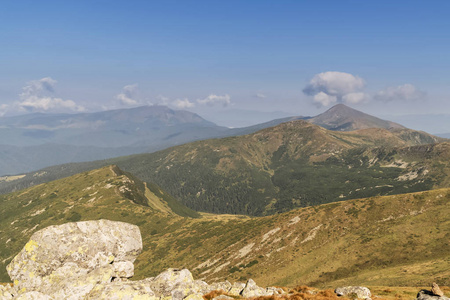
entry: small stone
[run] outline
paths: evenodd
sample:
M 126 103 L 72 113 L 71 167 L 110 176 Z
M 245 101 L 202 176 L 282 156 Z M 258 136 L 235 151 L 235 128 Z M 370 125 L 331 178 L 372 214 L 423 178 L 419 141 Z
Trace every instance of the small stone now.
M 186 269 L 181 270 L 177 269 L 169 269 L 155 277 L 154 279 L 149 282 L 150 288 L 155 292 L 156 296 L 162 297 L 162 298 L 171 296 L 174 299 L 183 299 L 191 294 L 197 293 L 193 277 L 190 271 Z
M 193 289 L 198 293 L 203 295 L 204 294 L 208 293 L 208 292 L 212 291 L 211 287 L 205 282 L 201 280 L 195 280 L 194 283 Z
M 347 286 L 345 287 L 340 287 L 336 288 L 335 293 L 339 296 L 346 296 L 350 294 L 356 294 L 359 299 L 370 299 L 371 295 L 371 294 L 370 290 L 366 287 L 356 286 Z
M 243 290 L 245 288 L 246 284 L 241 282 L 235 282 L 232 286 L 228 292 L 229 295 L 234 296 L 239 296 Z
M 281 288 L 277 287 L 268 287 L 266 290 L 269 295 L 279 295 L 287 293 Z
M 255 297 L 266 296 L 273 295 L 273 293 L 271 294 L 265 289 L 258 286 L 256 284 L 252 279 L 249 279 L 246 284 L 244 288 L 241 293 L 242 296 L 246 298 Z
M 442 297 L 444 296 L 444 294 L 437 284 L 433 282 L 431 292 L 435 295 Z
M 0 290 L 0 299 L 9 300 L 9 299 L 13 299 L 13 297 L 11 293 L 9 291 L 5 290 Z
M 210 291 L 217 290 L 221 290 L 225 292 L 227 292 L 232 288 L 232 284 L 228 281 L 224 281 L 226 282 L 218 282 L 210 284 Z
M 115 272 L 115 277 L 122 278 L 130 278 L 134 276 L 134 266 L 132 262 L 128 261 L 123 261 L 125 262 L 116 262 L 112 264 Z

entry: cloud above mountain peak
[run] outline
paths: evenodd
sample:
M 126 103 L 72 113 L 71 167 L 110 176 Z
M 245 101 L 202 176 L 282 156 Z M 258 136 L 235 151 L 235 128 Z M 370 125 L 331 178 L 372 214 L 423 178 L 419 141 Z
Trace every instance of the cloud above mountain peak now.
M 348 73 L 332 71 L 315 74 L 303 90 L 306 95 L 313 96 L 314 102 L 320 106 L 327 106 L 334 103 L 339 102 L 357 103 L 361 102 L 366 98 L 361 92 L 364 88 L 366 84 L 363 78 Z

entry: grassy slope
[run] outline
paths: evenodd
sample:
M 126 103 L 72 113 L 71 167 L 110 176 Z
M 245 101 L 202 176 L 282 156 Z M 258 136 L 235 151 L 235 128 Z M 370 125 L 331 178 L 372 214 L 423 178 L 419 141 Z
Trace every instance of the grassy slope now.
M 450 250 L 447 245 L 449 241 L 450 222 L 448 217 L 450 194 L 450 190 L 437 190 L 423 193 L 383 197 L 361 200 L 354 200 L 302 209 L 274 216 L 212 223 L 206 220 L 200 219 L 170 235 L 166 235 L 164 240 L 152 245 L 155 250 L 172 248 L 174 252 L 167 253 L 164 259 L 168 261 L 181 260 L 179 264 L 194 268 L 197 275 L 212 281 L 225 278 L 235 279 L 252 277 L 258 282 L 265 284 L 287 285 L 306 284 L 318 286 L 334 286 L 338 284 L 397 285 L 429 285 L 433 280 L 448 285 L 450 273 Z M 210 263 L 196 265 L 180 253 L 187 247 L 192 255 Z M 149 257 L 142 256 L 142 261 L 156 261 L 155 257 L 149 253 Z
M 157 232 L 161 224 L 169 222 L 171 218 L 198 217 L 197 213 L 177 203 L 167 194 L 161 196 L 162 190 L 154 184 L 147 188 L 144 184 L 129 174 L 120 170 L 116 166 L 111 166 L 40 185 L 14 193 L 0 196 L 0 281 L 8 279 L 5 273 L 5 266 L 19 251 L 27 241 L 33 232 L 51 225 L 60 224 L 72 221 L 100 219 L 121 220 L 139 225 L 144 234 L 148 236 Z M 153 195 L 148 198 L 144 195 Z M 174 207 L 173 211 L 170 207 Z
M 253 278 L 261 285 L 289 285 L 306 284 L 323 287 L 345 284 L 358 284 L 387 286 L 412 285 L 428 286 L 433 280 L 442 285 L 449 285 L 450 267 L 450 250 L 448 246 L 450 238 L 450 188 L 410 194 L 352 200 L 295 210 L 277 215 L 256 218 L 234 215 L 219 215 L 203 214 L 201 218 L 182 217 L 168 209 L 167 201 L 153 198 L 159 194 L 168 194 L 161 190 L 142 190 L 142 184 L 114 168 L 107 167 L 0 197 L 0 281 L 6 281 L 5 266 L 27 241 L 32 233 L 47 226 L 72 221 L 104 218 L 137 224 L 141 228 L 144 244 L 144 251 L 136 262 L 136 278 L 154 276 L 167 267 L 188 267 L 197 278 L 203 278 L 210 282 L 227 278 L 231 280 Z M 145 198 L 148 205 L 137 204 L 145 194 L 154 196 Z
M 131 172 L 143 180 L 155 182 L 188 206 L 196 210 L 218 213 L 227 213 L 257 215 L 266 215 L 290 210 L 294 208 L 356 198 L 419 191 L 448 186 L 450 144 L 444 143 L 439 146 L 427 146 L 429 156 L 423 155 L 421 146 L 409 147 L 411 140 L 405 141 L 396 134 L 382 129 L 369 129 L 352 132 L 332 132 L 303 121 L 295 121 L 264 130 L 248 136 L 211 140 L 187 144 L 152 154 L 142 155 L 114 161 L 122 168 Z M 403 175 L 416 173 L 418 177 L 410 176 L 403 180 L 395 180 Z M 405 165 L 395 165 L 400 161 L 405 161 Z

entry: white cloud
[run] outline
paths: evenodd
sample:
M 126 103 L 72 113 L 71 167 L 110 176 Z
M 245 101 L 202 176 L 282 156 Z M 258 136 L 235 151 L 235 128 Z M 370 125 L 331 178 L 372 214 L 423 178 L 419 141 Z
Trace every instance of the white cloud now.
M 170 103 L 170 98 L 164 96 L 160 94 L 161 95 L 156 96 L 157 100 L 158 100 L 158 104 L 165 105 L 169 105 Z
M 173 102 L 173 105 L 178 108 L 180 109 L 191 108 L 195 106 L 195 104 L 191 102 L 186 98 L 182 99 L 178 99 Z
M 264 94 L 262 93 L 258 93 L 254 95 L 254 97 L 262 99 L 266 98 L 268 97 Z
M 231 97 L 227 94 L 226 94 L 222 96 L 220 95 L 210 94 L 209 96 L 203 99 L 199 99 L 198 98 L 197 103 L 204 105 L 207 105 L 212 106 L 216 104 L 221 104 L 225 107 L 231 104 Z
M 172 100 L 168 97 L 161 95 L 156 96 L 156 97 L 158 101 L 157 104 L 162 105 L 170 106 L 178 109 L 182 109 L 191 108 L 195 107 L 195 103 L 192 102 L 187 98 Z
M 314 102 L 323 106 L 327 106 L 331 104 L 333 104 L 337 102 L 337 98 L 338 97 L 329 95 L 323 92 L 318 92 L 314 97 Z
M 46 77 L 41 79 L 31 81 L 22 89 L 22 93 L 19 95 L 21 100 L 17 105 L 19 110 L 32 111 L 55 111 L 59 112 L 66 111 L 85 111 L 84 107 L 76 104 L 73 100 L 64 100 L 61 98 L 52 97 L 51 95 L 54 91 L 54 86 L 56 85 L 57 81 L 49 77 Z
M 231 104 L 230 96 L 228 94 L 222 95 L 218 95 L 212 94 L 207 97 L 203 99 L 198 99 L 195 101 L 191 101 L 187 98 L 181 98 L 174 100 L 172 100 L 168 97 L 161 95 L 156 96 L 157 101 L 158 99 L 158 104 L 170 106 L 179 109 L 183 109 L 196 107 L 197 104 L 202 105 L 215 106 L 213 105 L 220 104 L 225 107 Z
M 348 73 L 328 71 L 323 73 L 316 74 L 310 81 L 308 85 L 304 88 L 303 92 L 308 95 L 314 95 L 320 92 L 323 92 L 329 95 L 340 97 L 344 96 L 346 94 L 353 93 L 359 91 L 363 89 L 365 85 L 365 81 L 361 78 Z
M 361 91 L 365 86 L 365 81 L 360 77 L 347 73 L 341 72 L 330 71 L 317 74 L 313 77 L 303 90 L 304 93 L 314 97 L 313 100 L 316 104 L 320 104 L 326 106 L 339 102 L 344 102 L 348 104 L 354 104 L 363 102 L 368 100 L 368 96 Z
M 374 99 L 387 102 L 390 101 L 398 101 L 396 100 L 404 101 L 422 100 L 425 96 L 425 93 L 421 91 L 411 84 L 406 84 L 394 87 L 389 87 L 376 93 Z
M 25 100 L 20 103 L 20 107 L 25 110 L 30 111 L 40 111 L 61 110 L 82 111 L 86 110 L 82 106 L 78 106 L 74 101 L 70 100 L 64 100 L 60 98 L 30 96 Z
M 357 93 L 350 93 L 343 96 L 342 97 L 343 102 L 347 104 L 354 104 L 363 103 L 369 101 L 369 95 L 365 94 L 367 93 L 359 92 L 355 92 Z
M 25 99 L 32 96 L 40 96 L 47 92 L 53 93 L 54 91 L 54 86 L 56 85 L 57 81 L 49 77 L 47 77 L 37 80 L 30 81 L 26 86 L 22 88 L 23 92 L 19 95 L 21 99 Z
M 5 114 L 9 107 L 9 105 L 5 104 L 1 104 L 0 107 L 0 116 L 3 116 Z
M 129 85 L 123 86 L 122 93 L 118 94 L 116 97 L 120 102 L 123 105 L 128 106 L 132 106 L 140 104 L 140 101 L 135 98 L 137 98 L 138 84 L 133 84 Z

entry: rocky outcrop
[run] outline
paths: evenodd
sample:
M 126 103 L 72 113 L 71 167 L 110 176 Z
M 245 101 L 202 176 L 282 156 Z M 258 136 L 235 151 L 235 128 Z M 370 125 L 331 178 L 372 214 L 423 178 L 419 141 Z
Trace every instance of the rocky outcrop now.
M 359 299 L 371 299 L 371 294 L 370 290 L 366 287 L 356 286 L 346 286 L 344 287 L 339 287 L 335 289 L 335 293 L 339 296 L 346 296 L 355 295 Z
M 22 294 L 26 292 L 39 292 L 60 299 L 78 299 L 88 295 L 95 286 L 109 283 L 114 277 L 125 278 L 133 277 L 134 271 L 133 263 L 142 249 L 142 241 L 139 228 L 132 224 L 102 220 L 85 222 L 69 223 L 58 226 L 50 226 L 33 234 L 29 241 L 22 250 L 6 268 L 17 292 Z
M 431 291 L 427 290 L 421 290 L 417 295 L 417 300 L 450 300 L 450 298 L 446 297 L 442 291 L 436 283 L 434 283 L 433 282 Z
M 0 299 L 46 300 L 67 299 L 73 300 L 84 299 L 144 299 L 155 300 L 159 299 L 192 300 L 202 300 L 203 295 L 215 290 L 221 290 L 229 295 L 248 297 L 268 296 L 283 293 L 282 289 L 272 288 L 261 288 L 251 279 L 244 283 L 231 283 L 227 281 L 210 285 L 203 281 L 194 279 L 188 269 L 169 269 L 155 277 L 136 281 L 129 280 L 134 274 L 134 267 L 133 263 L 142 249 L 142 241 L 139 228 L 133 224 L 103 220 L 69 223 L 58 226 L 50 226 L 33 234 L 30 240 L 21 251 L 6 268 L 15 285 L 0 286 Z

